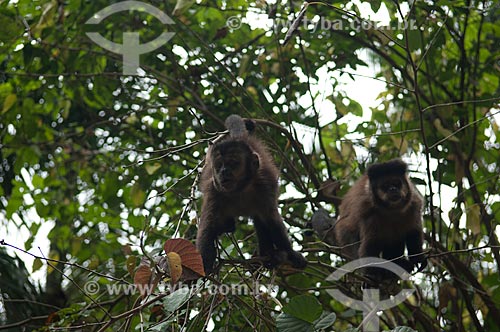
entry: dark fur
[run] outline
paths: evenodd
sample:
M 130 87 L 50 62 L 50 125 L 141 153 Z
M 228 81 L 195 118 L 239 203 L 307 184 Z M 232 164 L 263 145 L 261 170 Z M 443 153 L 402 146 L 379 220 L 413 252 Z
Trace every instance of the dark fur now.
M 268 256 L 274 264 L 282 263 L 282 259 L 278 258 L 284 256 L 291 265 L 298 268 L 304 268 L 307 262 L 300 254 L 294 251 L 288 238 L 285 226 L 277 208 L 278 196 L 278 180 L 279 172 L 270 154 L 262 142 L 248 132 L 254 129 L 254 121 L 244 120 L 236 115 L 231 115 L 226 120 L 226 126 L 229 131 L 228 137 L 210 147 L 206 159 L 206 164 L 202 172 L 200 185 L 203 196 L 203 203 L 196 244 L 203 258 L 205 271 L 212 272 L 216 256 L 216 241 L 218 236 L 225 232 L 233 232 L 235 228 L 235 218 L 241 216 L 248 216 L 253 218 L 258 240 L 260 256 Z
M 344 197 L 339 208 L 340 211 L 338 221 L 334 223 L 326 216 L 325 211 L 317 211 L 313 217 L 313 226 L 320 236 L 328 243 L 340 246 L 343 256 L 351 260 L 363 257 L 382 257 L 389 260 L 393 260 L 408 271 L 412 271 L 417 264 L 421 264 L 420 270 L 425 267 L 426 261 L 422 253 L 423 238 L 422 221 L 422 213 L 423 199 L 407 176 L 407 165 L 398 158 L 385 163 L 375 164 L 369 167 L 365 175 L 357 181 Z M 403 258 L 405 247 L 408 249 L 409 259 Z

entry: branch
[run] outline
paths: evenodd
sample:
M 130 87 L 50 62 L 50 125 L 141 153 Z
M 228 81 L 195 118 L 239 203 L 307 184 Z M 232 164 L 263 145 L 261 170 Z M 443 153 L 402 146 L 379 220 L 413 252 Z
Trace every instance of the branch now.
M 31 317 L 24 319 L 24 320 L 9 324 L 0 326 L 0 330 L 5 330 L 10 329 L 16 327 L 24 326 L 24 325 L 33 321 L 44 320 L 48 319 L 49 316 L 47 315 L 43 316 L 39 316 Z
M 463 280 L 459 279 L 460 274 L 464 276 L 467 282 L 466 283 L 475 289 L 477 294 L 488 308 L 488 309 L 491 314 L 490 318 L 495 321 L 496 325 L 500 326 L 500 311 L 499 309 L 491 297 L 475 277 L 469 269 L 469 267 L 453 255 L 448 255 L 446 259 L 441 259 L 441 260 L 450 272 L 453 277 L 457 280 L 461 281 Z M 433 247 L 438 253 L 442 254 L 447 252 L 446 248 L 441 245 L 440 243 L 435 241 L 426 234 L 425 235 L 426 239 L 431 243 Z
M 37 255 L 29 252 L 14 245 L 7 243 L 4 239 L 0 240 L 0 245 L 8 246 L 18 251 L 20 251 L 33 257 L 33 258 L 42 260 L 48 263 L 54 263 L 61 264 L 77 268 L 104 278 L 128 284 L 131 284 L 123 278 L 119 278 L 109 275 L 98 272 L 85 267 L 78 264 L 65 261 L 58 260 Z
M 429 198 L 430 217 L 433 239 L 436 239 L 436 223 L 434 213 L 433 193 L 432 182 L 433 184 L 430 163 L 430 151 L 425 130 L 423 109 L 421 105 L 420 96 L 420 92 L 418 84 L 418 75 L 419 71 L 417 65 L 413 60 L 409 45 L 409 37 L 407 24 L 405 24 L 404 34 L 405 44 L 405 49 L 407 53 L 407 60 L 411 67 L 413 72 L 413 91 L 419 115 L 419 119 L 422 141 L 424 146 L 424 150 L 426 161 L 426 166 L 427 178 L 430 200 Z M 396 2 L 397 8 L 402 20 L 406 23 L 404 16 L 401 11 L 400 5 Z M 409 18 L 414 8 L 413 5 L 408 16 Z

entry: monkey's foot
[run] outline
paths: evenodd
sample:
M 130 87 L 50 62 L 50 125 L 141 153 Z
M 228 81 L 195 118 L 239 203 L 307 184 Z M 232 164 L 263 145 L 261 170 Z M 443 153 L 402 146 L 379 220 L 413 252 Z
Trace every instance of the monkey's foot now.
M 272 268 L 277 267 L 281 265 L 289 265 L 295 268 L 299 269 L 303 269 L 307 266 L 307 261 L 301 254 L 296 252 L 292 250 L 291 251 L 279 250 L 274 250 L 270 256 L 270 267 Z
M 294 268 L 303 269 L 306 267 L 308 262 L 307 261 L 301 254 L 294 251 L 290 251 L 289 253 L 288 251 L 288 259 L 291 263 L 291 264 Z

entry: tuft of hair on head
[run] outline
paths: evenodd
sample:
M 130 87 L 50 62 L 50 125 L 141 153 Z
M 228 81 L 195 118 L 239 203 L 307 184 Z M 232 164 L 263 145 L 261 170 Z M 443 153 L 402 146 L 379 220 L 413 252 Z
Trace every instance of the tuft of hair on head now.
M 228 116 L 225 121 L 225 125 L 228 130 L 231 137 L 238 139 L 242 139 L 248 136 L 248 132 L 252 132 L 255 127 L 255 123 L 252 120 L 246 119 L 245 120 L 238 115 L 234 114 Z
M 393 175 L 402 176 L 406 174 L 407 170 L 407 164 L 400 159 L 394 159 L 386 162 L 374 164 L 368 167 L 367 172 L 369 178 L 372 179 L 381 177 L 389 175 Z

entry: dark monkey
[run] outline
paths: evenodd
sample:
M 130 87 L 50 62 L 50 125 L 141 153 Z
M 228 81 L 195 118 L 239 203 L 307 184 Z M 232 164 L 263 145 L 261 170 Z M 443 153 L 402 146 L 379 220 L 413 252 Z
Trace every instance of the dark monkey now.
M 200 186 L 203 196 L 203 201 L 200 222 L 197 235 L 196 245 L 202 256 L 205 270 L 211 273 L 216 256 L 216 241 L 218 236 L 225 232 L 233 232 L 235 228 L 235 218 L 242 216 L 252 217 L 258 239 L 258 256 L 266 256 L 271 258 L 272 266 L 287 261 L 295 268 L 304 268 L 307 262 L 302 255 L 294 251 L 288 238 L 286 229 L 278 210 L 278 178 L 279 172 L 269 152 L 261 141 L 248 133 L 254 130 L 255 123 L 250 120 L 243 120 L 239 115 L 231 115 L 226 119 L 225 124 L 229 132 L 229 136 L 211 146 L 208 151 L 205 165 L 202 172 Z
M 407 176 L 407 165 L 401 159 L 395 159 L 387 162 L 375 164 L 368 168 L 366 174 L 361 177 L 346 194 L 339 208 L 339 216 L 337 222 L 332 226 L 326 211 L 322 210 L 318 211 L 314 214 L 312 222 L 315 230 L 326 242 L 342 247 L 341 251 L 346 258 L 351 260 L 363 257 L 378 257 L 382 255 L 383 259 L 392 260 L 410 272 L 415 266 L 420 265 L 419 271 L 426 267 L 426 260 L 422 252 L 423 239 L 422 220 L 423 199 Z M 406 246 L 410 260 L 402 258 Z

